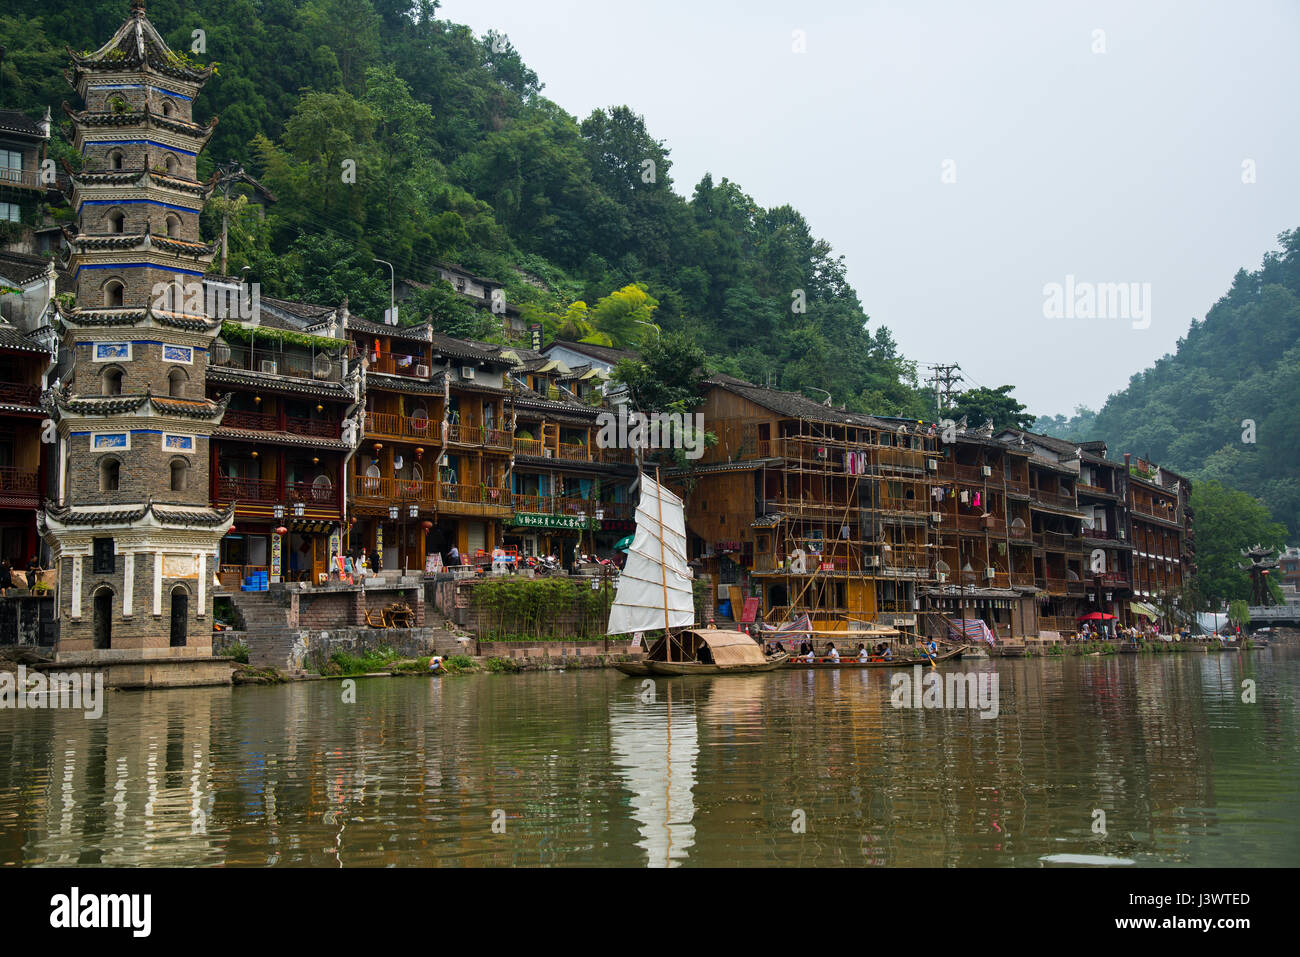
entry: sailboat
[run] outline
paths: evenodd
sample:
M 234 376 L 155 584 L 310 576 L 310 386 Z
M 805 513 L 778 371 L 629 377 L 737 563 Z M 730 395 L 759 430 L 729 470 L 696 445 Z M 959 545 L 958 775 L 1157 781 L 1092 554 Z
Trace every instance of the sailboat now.
M 684 503 L 659 483 L 657 469 L 655 478 L 640 474 L 635 536 L 620 575 L 607 631 L 611 636 L 662 629 L 665 634 L 650 647 L 642 661 L 616 664 L 616 668 L 630 676 L 664 675 L 709 675 L 773 671 L 789 658 L 785 652 L 767 657 L 751 636 L 735 631 L 695 626 L 692 572 L 687 564 Z

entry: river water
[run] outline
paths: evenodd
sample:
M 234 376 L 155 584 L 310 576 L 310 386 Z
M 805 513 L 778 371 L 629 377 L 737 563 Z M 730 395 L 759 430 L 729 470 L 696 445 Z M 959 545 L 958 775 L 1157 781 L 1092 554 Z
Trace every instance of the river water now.
M 610 671 L 359 679 L 353 703 L 338 680 L 260 687 L 109 693 L 102 719 L 88 720 L 77 711 L 0 711 L 0 865 L 238 865 L 242 866 L 577 865 L 1049 866 L 1055 864 L 1239 866 L 1300 864 L 1300 742 L 1297 732 L 1300 651 L 1275 648 L 1256 652 L 962 662 L 958 670 L 997 676 L 998 713 L 892 707 L 890 670 L 790 671 L 755 676 L 638 680 Z M 1246 680 L 1254 682 L 1255 703 L 1241 700 Z

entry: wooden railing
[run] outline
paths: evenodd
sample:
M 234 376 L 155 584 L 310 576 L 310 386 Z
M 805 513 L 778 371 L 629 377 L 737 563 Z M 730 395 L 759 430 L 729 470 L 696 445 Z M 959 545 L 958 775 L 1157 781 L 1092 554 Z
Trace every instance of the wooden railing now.
M 588 448 L 585 444 L 577 443 L 558 443 L 557 458 L 578 461 L 589 461 L 590 457 L 588 452 Z
M 220 424 L 224 427 L 236 428 L 255 431 L 280 431 L 279 416 L 274 413 L 238 410 L 226 410 Z
M 216 479 L 216 498 L 217 502 L 266 503 L 274 503 L 283 501 L 278 482 L 274 480 L 229 477 L 221 476 Z
M 40 474 L 38 469 L 14 467 L 2 467 L 0 471 L 0 504 L 6 507 L 25 508 L 39 507 L 41 499 Z
M 481 485 L 454 483 L 441 483 L 439 489 L 439 500 L 443 503 L 459 503 L 479 505 L 488 507 L 513 508 L 513 494 L 508 490 Z
M 48 184 L 42 183 L 39 170 L 24 170 L 5 168 L 0 168 L 0 184 L 36 189 L 54 188 L 54 182 Z
M 543 446 L 543 441 L 539 439 L 527 439 L 516 436 L 513 441 L 514 450 L 518 454 L 537 457 L 541 457 L 544 455 Z
M 365 429 L 367 434 L 381 435 L 402 438 L 412 438 L 438 442 L 441 436 L 441 421 L 424 416 L 420 417 L 402 416 L 396 414 L 367 411 L 365 417 Z
M 1053 616 L 1044 616 L 1040 615 L 1038 621 L 1040 631 L 1054 631 L 1060 633 L 1074 633 L 1077 629 L 1077 622 L 1073 619 L 1067 617 Z
M 489 428 L 484 430 L 484 446 L 491 448 L 510 449 L 512 445 L 513 434 L 509 430 Z
M 35 406 L 39 404 L 40 389 L 39 385 L 0 381 L 0 403 L 15 404 Z
M 302 502 L 318 506 L 336 506 L 338 501 L 338 490 L 332 485 L 321 486 L 308 482 L 290 483 L 286 488 L 286 497 L 289 502 Z
M 355 475 L 353 485 L 353 493 L 356 498 L 391 504 L 402 502 L 414 502 L 429 505 L 435 504 L 438 498 L 437 483 L 389 476 L 373 476 Z
M 325 438 L 338 438 L 342 432 L 340 423 L 327 420 L 295 417 L 286 417 L 286 431 L 300 435 Z
M 378 360 L 372 357 L 369 362 L 369 371 L 382 374 L 398 375 L 417 377 L 417 367 L 426 366 L 422 371 L 427 375 L 429 368 L 422 356 L 394 353 L 380 354 Z
M 484 431 L 481 427 L 456 423 L 448 426 L 448 442 L 454 444 L 481 446 L 484 440 Z

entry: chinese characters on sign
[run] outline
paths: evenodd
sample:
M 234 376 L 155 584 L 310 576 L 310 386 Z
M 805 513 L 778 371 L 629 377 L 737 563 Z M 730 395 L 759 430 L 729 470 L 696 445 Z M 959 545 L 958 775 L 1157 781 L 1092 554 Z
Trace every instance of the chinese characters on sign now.
M 570 529 L 585 530 L 590 527 L 590 521 L 586 517 L 545 514 L 523 513 L 514 513 L 513 524 L 518 526 L 553 529 Z

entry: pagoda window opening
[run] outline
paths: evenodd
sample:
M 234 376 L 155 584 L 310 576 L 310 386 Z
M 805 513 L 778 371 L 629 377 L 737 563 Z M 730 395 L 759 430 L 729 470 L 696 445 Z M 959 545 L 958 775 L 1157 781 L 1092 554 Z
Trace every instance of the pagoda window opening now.
M 167 174 L 171 175 L 175 175 L 177 171 L 179 163 L 174 154 L 168 153 L 164 155 L 164 164 Z
M 99 472 L 100 479 L 99 484 L 101 492 L 109 492 L 118 491 L 120 487 L 120 461 L 112 457 L 108 457 L 100 461 Z
M 124 156 L 121 150 L 114 149 L 108 154 L 108 166 L 111 171 L 119 171 L 124 169 Z
M 107 222 L 110 233 L 120 234 L 125 232 L 125 215 L 123 211 L 119 210 L 112 210 L 107 217 Z
M 176 111 L 175 103 L 169 99 L 164 99 L 161 105 L 162 115 L 165 117 L 172 117 Z
M 189 462 L 180 458 L 172 460 L 170 464 L 170 487 L 172 491 L 184 491 L 188 488 L 190 467 Z
M 177 368 L 173 368 L 168 375 L 168 395 L 171 397 L 183 397 L 188 378 L 184 370 Z
M 124 301 L 125 285 L 119 280 L 111 280 L 104 286 L 104 302 L 106 308 L 124 308 Z
M 106 396 L 121 395 L 123 391 L 124 371 L 120 368 L 113 365 L 103 370 L 101 374 L 101 394 Z
M 181 238 L 181 221 L 179 217 L 173 214 L 166 216 L 166 233 L 167 237 L 175 239 Z

